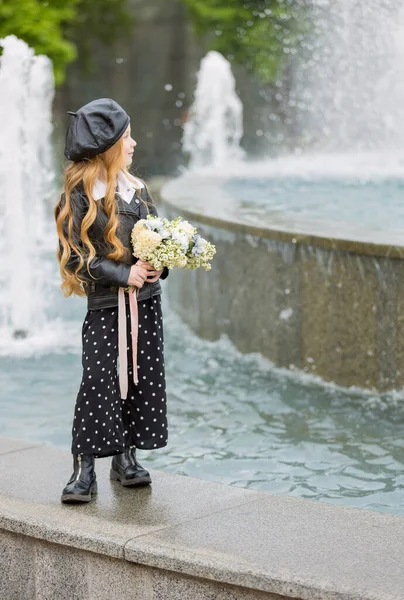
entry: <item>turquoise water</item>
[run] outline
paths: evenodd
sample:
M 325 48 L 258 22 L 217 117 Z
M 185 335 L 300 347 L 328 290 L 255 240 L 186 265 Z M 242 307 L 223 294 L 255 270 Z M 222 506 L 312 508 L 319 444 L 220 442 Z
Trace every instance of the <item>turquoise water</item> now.
M 404 399 L 400 393 L 380 397 L 354 390 L 346 391 L 274 368 L 259 355 L 240 355 L 226 338 L 213 342 L 203 341 L 193 334 L 169 308 L 167 289 L 162 296 L 165 319 L 166 360 L 169 409 L 169 445 L 162 450 L 141 453 L 142 462 L 152 468 L 248 488 L 399 514 L 404 514 Z M 64 318 L 51 324 L 33 342 L 23 341 L 4 344 L 0 349 L 0 435 L 49 444 L 68 450 L 75 397 L 81 377 L 80 336 L 81 320 L 85 312 L 84 301 L 58 298 L 52 309 Z
M 371 179 L 367 177 L 353 177 L 337 178 L 329 177 L 313 178 L 288 176 L 267 178 L 263 177 L 251 178 L 246 177 L 229 180 L 224 186 L 225 191 L 234 198 L 241 210 L 260 216 L 270 216 L 276 213 L 295 215 L 305 218 L 347 222 L 362 227 L 368 227 L 380 229 L 404 229 L 404 178 L 395 177 Z

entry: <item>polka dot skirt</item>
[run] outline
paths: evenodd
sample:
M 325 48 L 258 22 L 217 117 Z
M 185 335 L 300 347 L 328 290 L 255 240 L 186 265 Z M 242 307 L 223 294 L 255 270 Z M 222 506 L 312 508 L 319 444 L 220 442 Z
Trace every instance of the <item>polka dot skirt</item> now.
M 130 314 L 127 310 L 129 388 L 126 401 L 120 398 L 117 364 L 118 360 L 118 308 L 110 308 L 88 311 L 82 328 L 83 354 L 82 358 L 83 376 L 75 407 L 72 435 L 72 454 L 92 454 L 96 457 L 108 456 L 123 452 L 125 445 L 131 445 L 144 449 L 154 449 L 167 446 L 166 386 L 165 381 L 163 323 L 161 307 L 161 295 L 157 296 L 138 302 L 139 320 L 138 345 L 138 372 L 139 382 L 137 386 L 133 381 L 133 365 L 131 353 Z

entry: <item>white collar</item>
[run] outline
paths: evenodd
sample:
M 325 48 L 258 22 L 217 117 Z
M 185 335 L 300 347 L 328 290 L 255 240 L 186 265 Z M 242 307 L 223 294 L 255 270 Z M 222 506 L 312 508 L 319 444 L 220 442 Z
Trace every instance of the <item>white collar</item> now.
M 136 190 L 140 188 L 144 188 L 144 184 L 139 180 L 135 177 L 136 184 L 128 178 L 124 172 L 120 171 L 117 178 L 118 182 L 118 188 L 117 192 L 122 198 L 125 202 L 130 203 Z M 104 182 L 97 178 L 93 188 L 92 193 L 94 200 L 99 200 L 105 196 L 107 186 L 105 182 Z

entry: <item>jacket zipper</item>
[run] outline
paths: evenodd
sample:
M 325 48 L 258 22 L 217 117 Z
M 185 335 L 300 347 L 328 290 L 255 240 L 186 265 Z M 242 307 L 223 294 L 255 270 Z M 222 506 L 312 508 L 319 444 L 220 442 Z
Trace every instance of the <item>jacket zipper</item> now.
M 76 481 L 79 481 L 81 474 L 82 470 L 82 466 L 81 455 L 78 455 L 79 470 L 77 475 L 76 477 Z

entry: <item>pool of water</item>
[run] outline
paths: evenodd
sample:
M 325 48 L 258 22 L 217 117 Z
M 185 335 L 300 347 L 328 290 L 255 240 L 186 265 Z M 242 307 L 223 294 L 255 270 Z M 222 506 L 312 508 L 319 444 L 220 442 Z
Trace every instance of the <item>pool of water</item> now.
M 404 229 L 404 177 L 378 178 L 373 179 L 369 176 L 355 176 L 351 174 L 345 178 L 327 176 L 316 178 L 299 176 L 271 177 L 247 177 L 230 179 L 223 186 L 224 191 L 235 200 L 241 212 L 266 218 L 270 224 L 270 218 L 276 214 L 299 216 L 305 219 L 319 219 L 350 223 L 358 226 L 379 229 Z
M 274 368 L 259 355 L 241 355 L 225 337 L 215 342 L 203 341 L 191 332 L 170 309 L 166 288 L 163 297 L 165 322 L 166 360 L 169 418 L 169 445 L 164 449 L 140 453 L 143 463 L 152 468 L 248 488 L 404 515 L 404 397 L 400 393 L 378 396 L 356 390 L 342 390 L 311 378 Z M 53 319 L 34 339 L 14 341 L 0 336 L 0 435 L 48 444 L 69 450 L 74 403 L 81 375 L 80 338 L 81 320 L 85 312 L 84 301 L 58 298 L 54 305 Z

